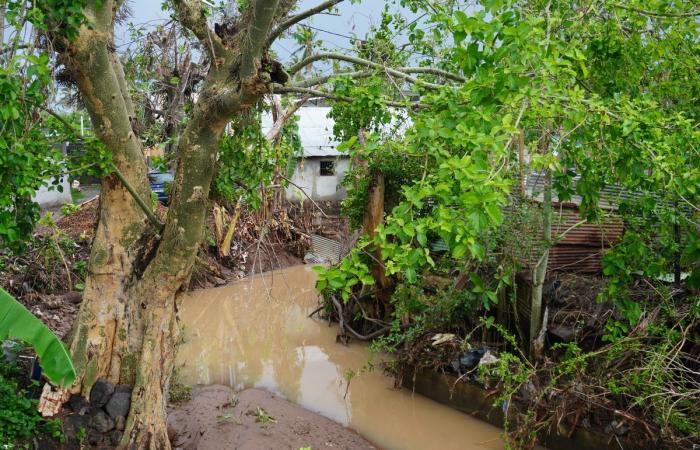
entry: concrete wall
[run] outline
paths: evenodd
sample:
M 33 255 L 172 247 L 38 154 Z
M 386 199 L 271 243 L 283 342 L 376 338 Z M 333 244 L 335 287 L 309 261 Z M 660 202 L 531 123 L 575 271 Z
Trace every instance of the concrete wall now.
M 63 192 L 59 192 L 57 189 L 49 190 L 49 186 L 45 186 L 40 188 L 33 197 L 34 201 L 40 204 L 41 207 L 47 207 L 58 206 L 72 201 L 71 188 L 67 176 L 63 176 L 60 181 L 60 184 L 63 188 Z M 48 185 L 52 186 L 52 180 Z
M 287 200 L 293 202 L 299 202 L 301 196 L 305 202 L 307 197 L 298 191 L 300 187 L 306 194 L 315 201 L 338 201 L 344 199 L 346 195 L 345 189 L 340 185 L 349 167 L 350 162 L 348 157 L 342 157 L 330 156 L 328 157 L 311 157 L 300 160 L 297 164 L 292 180 L 297 186 L 291 184 L 287 187 L 286 194 Z M 331 176 L 320 176 L 320 161 L 335 161 L 335 174 Z

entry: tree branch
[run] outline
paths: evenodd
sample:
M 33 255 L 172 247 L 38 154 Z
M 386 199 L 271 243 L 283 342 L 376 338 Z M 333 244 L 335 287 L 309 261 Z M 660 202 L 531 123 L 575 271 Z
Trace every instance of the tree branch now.
M 339 53 L 320 53 L 304 59 L 290 68 L 289 74 L 293 75 L 308 65 L 316 61 L 329 59 L 343 61 L 358 65 L 379 69 L 389 75 L 400 78 L 413 84 L 421 86 L 430 89 L 439 89 L 441 85 L 427 82 L 413 77 L 402 71 L 394 69 L 385 65 L 373 62 L 366 59 L 351 56 Z
M 272 31 L 267 39 L 266 46 L 271 45 L 274 40 L 291 27 L 301 21 L 333 6 L 345 0 L 328 0 L 312 8 L 289 17 L 283 21 Z
M 672 12 L 664 13 L 646 10 L 629 6 L 619 3 L 615 3 L 611 6 L 622 9 L 635 12 L 643 15 L 655 17 L 662 17 L 679 18 L 700 16 L 700 10 L 696 11 L 682 12 L 676 13 Z
M 119 170 L 116 166 L 113 166 L 113 172 L 115 175 L 121 182 L 148 218 L 150 224 L 160 233 L 163 229 L 164 225 L 157 217 L 131 185 L 126 178 Z
M 276 141 L 281 132 L 284 125 L 289 118 L 305 103 L 310 99 L 311 95 L 307 94 L 303 98 L 299 100 L 295 103 L 287 108 L 275 121 L 272 127 L 266 136 L 267 140 L 271 141 Z
M 291 86 L 297 87 L 306 88 L 320 85 L 325 83 L 331 79 L 336 78 L 345 77 L 356 78 L 365 78 L 370 76 L 376 72 L 370 71 L 346 71 L 342 72 L 339 72 L 328 75 L 307 79 L 294 84 Z
M 274 90 L 274 94 L 280 94 L 297 93 L 309 95 L 313 97 L 319 97 L 326 98 L 338 101 L 353 102 L 357 100 L 353 98 L 338 95 L 324 91 L 315 89 L 292 86 L 275 85 Z M 422 108 L 426 106 L 418 102 L 400 102 L 385 100 L 387 106 L 403 108 Z
M 183 26 L 191 31 L 198 39 L 203 47 L 207 49 L 212 61 L 215 61 L 217 57 L 222 57 L 226 51 L 222 41 L 210 28 L 207 23 L 206 18 L 202 11 L 201 7 L 197 6 L 190 0 L 173 0 L 173 6 Z
M 304 88 L 317 86 L 325 83 L 331 79 L 340 77 L 361 78 L 368 77 L 377 72 L 364 70 L 366 71 L 350 71 L 338 72 L 327 75 L 317 77 L 304 80 L 294 84 L 291 86 Z M 427 67 L 403 67 L 396 69 L 399 71 L 407 74 L 418 73 L 432 74 L 456 81 L 464 82 L 468 79 L 459 75 L 444 71 L 440 69 Z
M 257 75 L 257 64 L 262 54 L 263 49 L 266 44 L 266 38 L 271 27 L 279 1 L 280 0 L 257 0 L 253 8 L 253 15 L 248 26 L 247 35 L 244 41 L 241 59 L 240 77 L 243 82 L 252 78 Z
M 430 74 L 438 76 L 455 81 L 460 82 L 466 82 L 468 79 L 460 75 L 445 71 L 441 69 L 429 67 L 401 67 L 397 69 L 398 71 L 411 74 L 411 73 L 415 73 Z

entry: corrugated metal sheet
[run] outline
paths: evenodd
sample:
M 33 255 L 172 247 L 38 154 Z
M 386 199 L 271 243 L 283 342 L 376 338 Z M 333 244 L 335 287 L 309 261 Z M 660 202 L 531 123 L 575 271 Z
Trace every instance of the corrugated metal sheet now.
M 552 240 L 556 243 L 550 250 L 548 265 L 548 272 L 600 273 L 601 269 L 601 260 L 603 252 L 608 248 L 620 240 L 624 231 L 624 224 L 619 217 L 612 215 L 606 218 L 600 223 L 587 223 L 579 224 L 581 220 L 578 209 L 574 208 L 561 208 L 553 210 Z M 523 265 L 532 268 L 540 258 L 541 254 L 532 254 Z M 541 235 L 534 239 L 542 240 Z M 538 249 L 541 245 L 534 245 Z
M 600 192 L 600 200 L 598 206 L 604 209 L 616 209 L 622 200 L 638 197 L 642 194 L 628 191 L 621 187 L 616 185 L 605 185 Z M 528 195 L 535 200 L 541 202 L 543 199 L 543 194 L 545 182 L 545 174 L 537 172 L 532 172 L 526 176 L 525 188 Z M 574 194 L 568 202 L 579 207 L 582 202 L 582 196 Z M 554 190 L 552 193 L 552 202 L 559 203 L 558 195 Z M 577 175 L 573 179 L 573 184 L 574 190 L 581 177 Z
M 342 246 L 340 242 L 315 234 L 311 234 L 311 252 L 317 256 L 333 264 L 338 263 L 343 256 Z
M 622 220 L 616 216 L 606 217 L 602 223 L 587 223 L 576 225 L 582 220 L 577 209 L 562 208 L 554 211 L 554 223 L 552 229 L 552 236 L 554 240 L 557 240 L 559 245 L 577 245 L 597 247 L 608 246 L 618 241 L 621 237 L 624 230 L 624 226 Z M 563 234 L 563 238 L 559 239 Z

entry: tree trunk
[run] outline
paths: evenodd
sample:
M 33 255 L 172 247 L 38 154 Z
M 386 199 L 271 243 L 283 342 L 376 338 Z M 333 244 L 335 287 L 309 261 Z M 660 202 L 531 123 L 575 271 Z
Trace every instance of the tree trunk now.
M 174 349 L 178 334 L 176 296 L 188 282 L 203 233 L 210 186 L 214 172 L 220 136 L 232 116 L 247 109 L 270 89 L 270 76 L 261 71 L 262 46 L 273 19 L 278 1 L 257 1 L 254 14 L 248 16 L 248 33 L 235 46 L 225 47 L 218 36 L 206 30 L 206 18 L 188 2 L 175 0 L 182 22 L 207 44 L 203 47 L 215 57 L 193 110 L 179 141 L 177 166 L 170 206 L 164 227 L 154 227 L 147 221 L 150 192 L 142 144 L 131 128 L 135 115 L 121 64 L 113 49 L 113 14 L 120 4 L 118 0 L 105 0 L 84 10 L 94 26 L 81 28 L 79 36 L 73 42 L 61 41 L 60 58 L 77 84 L 97 135 L 114 157 L 115 174 L 106 177 L 102 183 L 97 230 L 92 246 L 83 300 L 70 347 L 79 375 L 73 390 L 87 396 L 97 378 L 132 386 L 132 404 L 120 448 L 170 449 L 166 421 L 167 392 L 174 361 Z
M 544 337 L 542 331 L 545 325 L 542 316 L 542 307 L 543 287 L 546 276 L 549 256 L 549 249 L 551 244 L 552 210 L 551 172 L 546 169 L 543 204 L 543 239 L 545 248 L 542 255 L 533 269 L 531 299 L 530 336 L 530 354 L 531 358 L 536 359 L 540 356 L 543 349 L 544 341 Z
M 378 170 L 374 170 L 370 175 L 371 181 L 363 218 L 363 229 L 364 233 L 371 238 L 375 237 L 377 227 L 383 223 L 385 210 L 384 202 L 385 192 L 385 181 L 384 174 Z M 375 254 L 375 263 L 372 267 L 372 273 L 377 288 L 377 297 L 382 303 L 384 307 L 384 312 L 387 317 L 392 311 L 390 300 L 391 295 L 390 290 L 392 283 L 390 279 L 386 276 L 380 249 L 377 247 L 374 252 Z M 361 145 L 365 145 L 365 137 L 364 130 L 360 130 L 358 134 L 358 141 Z M 367 164 L 363 161 L 357 161 L 356 164 Z

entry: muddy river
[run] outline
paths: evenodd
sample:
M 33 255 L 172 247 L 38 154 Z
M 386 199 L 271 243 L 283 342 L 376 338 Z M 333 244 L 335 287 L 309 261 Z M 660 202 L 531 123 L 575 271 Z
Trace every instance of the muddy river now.
M 446 449 L 502 449 L 501 430 L 406 390 L 394 390 L 392 380 L 382 375 L 380 370 L 367 371 L 368 363 L 374 356 L 363 344 L 353 344 L 346 346 L 336 343 L 336 328 L 326 322 L 306 317 L 318 305 L 314 288 L 315 274 L 308 266 L 297 266 L 285 270 L 240 281 L 222 288 L 202 290 L 191 293 L 184 298 L 181 311 L 186 341 L 179 350 L 178 363 L 183 380 L 191 384 L 225 384 L 237 388 L 257 387 L 278 393 L 289 400 L 350 427 L 382 448 L 411 450 Z

